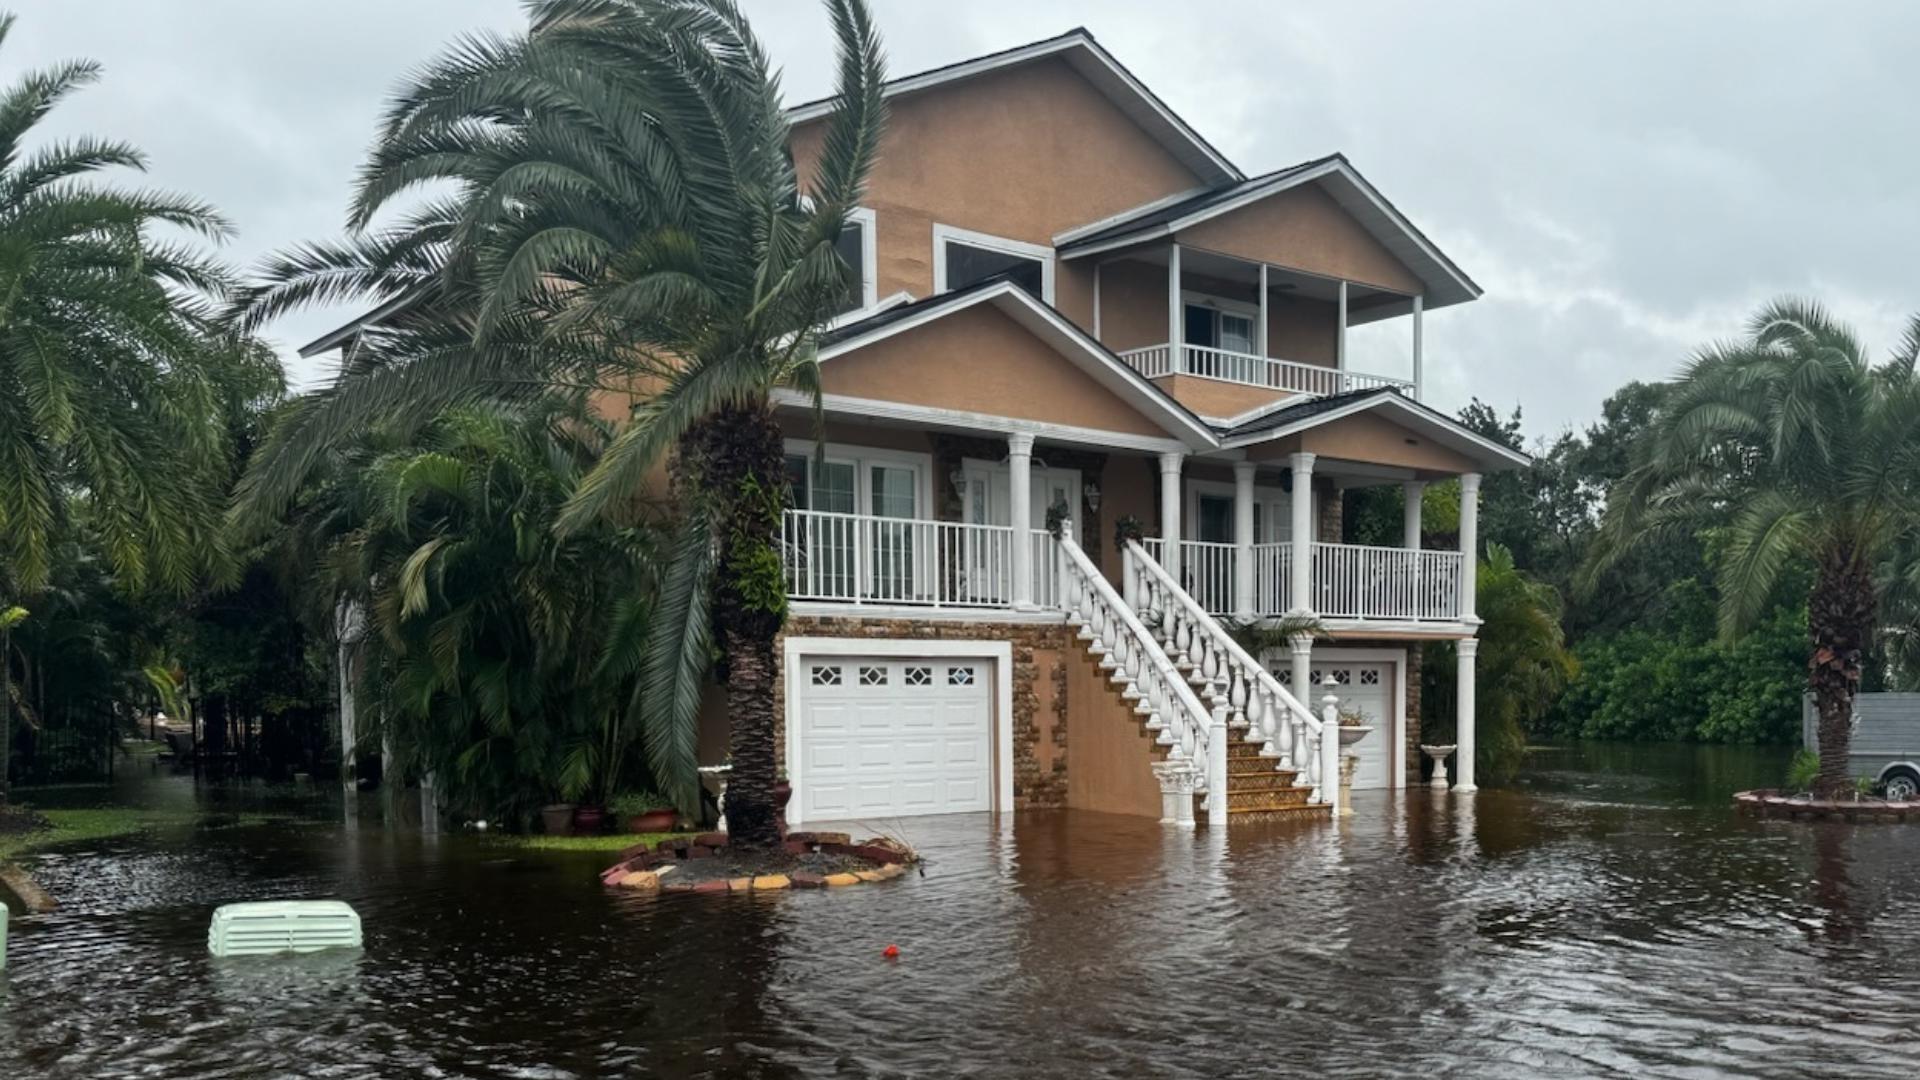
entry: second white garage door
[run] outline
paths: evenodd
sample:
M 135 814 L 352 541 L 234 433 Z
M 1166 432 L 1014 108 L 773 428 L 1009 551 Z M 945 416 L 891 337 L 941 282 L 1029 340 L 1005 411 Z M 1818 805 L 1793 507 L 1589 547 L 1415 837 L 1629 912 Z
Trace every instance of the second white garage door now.
M 1315 684 L 1311 706 L 1318 715 L 1322 692 L 1319 687 L 1330 674 L 1338 685 L 1336 692 L 1342 711 L 1359 711 L 1374 730 L 1352 748 L 1359 758 L 1353 782 L 1354 789 L 1384 788 L 1392 785 L 1392 753 L 1395 745 L 1393 700 L 1395 665 L 1386 662 L 1328 660 L 1313 662 L 1311 669 Z M 1282 656 L 1270 658 L 1269 666 L 1280 682 L 1291 689 L 1291 670 L 1289 661 Z
M 804 822 L 984 811 L 992 807 L 990 663 L 972 658 L 802 657 L 795 788 Z

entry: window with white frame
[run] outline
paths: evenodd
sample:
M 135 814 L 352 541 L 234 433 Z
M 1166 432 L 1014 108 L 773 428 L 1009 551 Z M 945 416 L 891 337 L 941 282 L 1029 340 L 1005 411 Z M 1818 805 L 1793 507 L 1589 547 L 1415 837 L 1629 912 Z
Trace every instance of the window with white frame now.
M 875 214 L 870 208 L 856 208 L 848 213 L 846 223 L 835 244 L 836 252 L 848 268 L 848 289 L 845 301 L 832 313 L 836 315 L 873 308 L 878 304 L 876 266 L 877 239 Z
M 937 224 L 932 227 L 936 293 L 957 290 L 994 277 L 1004 277 L 1044 303 L 1052 304 L 1054 292 L 1054 254 L 1050 248 Z

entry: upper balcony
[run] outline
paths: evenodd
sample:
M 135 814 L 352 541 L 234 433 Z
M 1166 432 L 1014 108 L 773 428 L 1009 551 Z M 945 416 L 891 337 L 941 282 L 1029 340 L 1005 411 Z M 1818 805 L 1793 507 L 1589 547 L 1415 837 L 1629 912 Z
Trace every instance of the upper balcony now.
M 1228 419 L 1294 395 L 1318 396 L 1388 386 L 1419 397 L 1423 296 L 1167 242 L 1127 250 L 1093 269 L 1095 334 L 1127 363 L 1199 415 Z

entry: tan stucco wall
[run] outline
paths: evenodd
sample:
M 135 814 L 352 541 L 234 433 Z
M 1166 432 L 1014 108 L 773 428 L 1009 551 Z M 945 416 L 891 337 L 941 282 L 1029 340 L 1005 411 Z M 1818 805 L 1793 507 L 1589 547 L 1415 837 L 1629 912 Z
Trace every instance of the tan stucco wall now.
M 1174 375 L 1152 380 L 1187 407 L 1204 417 L 1231 418 L 1247 411 L 1294 395 L 1282 391 L 1196 376 Z
M 1157 459 L 1116 453 L 1109 456 L 1101 477 L 1102 501 L 1098 514 L 1101 524 L 1101 568 L 1106 577 L 1117 586 L 1123 584 L 1123 557 L 1113 543 L 1115 526 L 1124 516 L 1135 516 L 1150 535 L 1156 533 L 1159 527 Z
M 925 430 L 911 427 L 867 424 L 831 417 L 821 426 L 825 441 L 831 444 L 923 453 L 932 453 L 932 439 Z M 811 416 L 803 412 L 787 412 L 780 417 L 780 424 L 786 437 L 811 442 L 815 437 L 815 427 Z
M 1176 235 L 1178 242 L 1219 252 L 1408 293 L 1422 292 L 1421 281 L 1319 187 L 1308 185 L 1288 190 L 1198 224 Z
M 1296 362 L 1332 367 L 1337 363 L 1338 343 L 1338 306 L 1291 295 L 1276 290 L 1270 294 L 1268 314 L 1268 355 Z
M 1159 818 L 1161 810 L 1159 788 L 1149 765 L 1156 759 L 1156 748 L 1151 737 L 1091 657 L 1083 653 L 1066 661 L 1067 788 L 1066 805 L 1071 808 Z
M 1101 342 L 1116 352 L 1153 345 L 1166 344 L 1169 340 L 1169 320 L 1166 267 L 1128 260 L 1109 262 L 1100 268 Z
M 1165 430 L 1102 387 L 1072 363 L 988 304 L 981 304 L 824 362 L 821 381 L 826 392 L 1142 435 L 1165 435 Z
M 931 229 L 934 222 L 1048 246 L 1055 234 L 1199 185 L 1194 176 L 1061 59 L 1047 59 L 892 100 L 890 121 L 863 202 L 877 213 L 878 289 L 882 296 L 904 289 L 921 298 L 932 294 Z M 803 179 L 809 175 L 825 134 L 825 120 L 796 127 L 791 143 Z

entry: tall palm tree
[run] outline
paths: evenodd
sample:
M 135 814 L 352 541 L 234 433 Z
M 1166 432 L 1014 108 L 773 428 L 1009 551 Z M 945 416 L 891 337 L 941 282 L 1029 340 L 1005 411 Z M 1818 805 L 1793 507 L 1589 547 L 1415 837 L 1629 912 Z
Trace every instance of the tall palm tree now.
M 0 364 L 0 555 L 18 589 L 31 593 L 46 579 L 54 535 L 73 498 L 83 494 L 91 519 L 121 581 L 134 588 L 152 581 L 184 589 L 219 546 L 220 483 L 207 484 L 209 466 L 225 457 L 207 370 L 207 340 L 196 295 L 224 287 L 223 273 L 198 251 L 152 234 L 154 225 L 169 225 L 216 240 L 229 228 L 210 207 L 193 199 L 103 185 L 94 175 L 111 167 L 143 169 L 145 157 L 126 143 L 85 137 L 29 147 L 32 132 L 57 104 L 98 78 L 99 66 L 79 60 L 25 75 L 0 93 Z M 13 16 L 0 14 L 0 45 L 12 30 Z
M 1750 321 L 1744 338 L 1703 348 L 1686 369 L 1637 448 L 1635 467 L 1609 497 L 1608 514 L 1588 577 L 1641 539 L 1667 530 L 1717 527 L 1714 557 L 1723 635 L 1738 636 L 1768 609 L 1785 568 L 1811 563 L 1808 676 L 1817 709 L 1820 767 L 1816 791 L 1832 794 L 1849 788 L 1848 761 L 1853 703 L 1876 634 L 1889 560 L 1920 535 L 1920 316 L 1912 320 L 1889 362 L 1876 366 L 1855 334 L 1816 302 L 1785 298 L 1763 307 Z
M 641 403 L 561 516 L 568 533 L 630 503 L 650 471 L 671 455 L 683 531 L 680 557 L 668 574 L 647 666 L 649 724 L 675 733 L 656 768 L 684 804 L 693 798 L 693 725 L 716 628 L 726 657 L 733 767 L 727 816 L 739 844 L 775 842 L 772 644 L 786 614 L 776 541 L 785 483 L 782 437 L 768 400 L 784 385 L 817 394 L 816 337 L 847 292 L 848 269 L 833 248 L 861 194 L 885 122 L 879 38 L 862 0 L 827 0 L 838 45 L 838 103 L 819 160 L 804 185 L 795 165 L 776 77 L 760 44 L 730 0 L 531 0 L 531 31 L 515 38 L 470 36 L 412 80 L 393 102 L 356 196 L 351 223 L 362 228 L 393 200 L 423 184 L 451 181 L 457 192 L 395 228 L 339 245 L 306 247 L 274 263 L 243 306 L 257 318 L 320 299 L 420 297 L 416 322 L 385 339 L 372 336 L 333 387 L 304 405 L 243 485 L 241 512 L 260 519 L 286 503 L 327 442 L 400 405 L 461 395 L 507 395 L 558 382 L 640 392 Z

